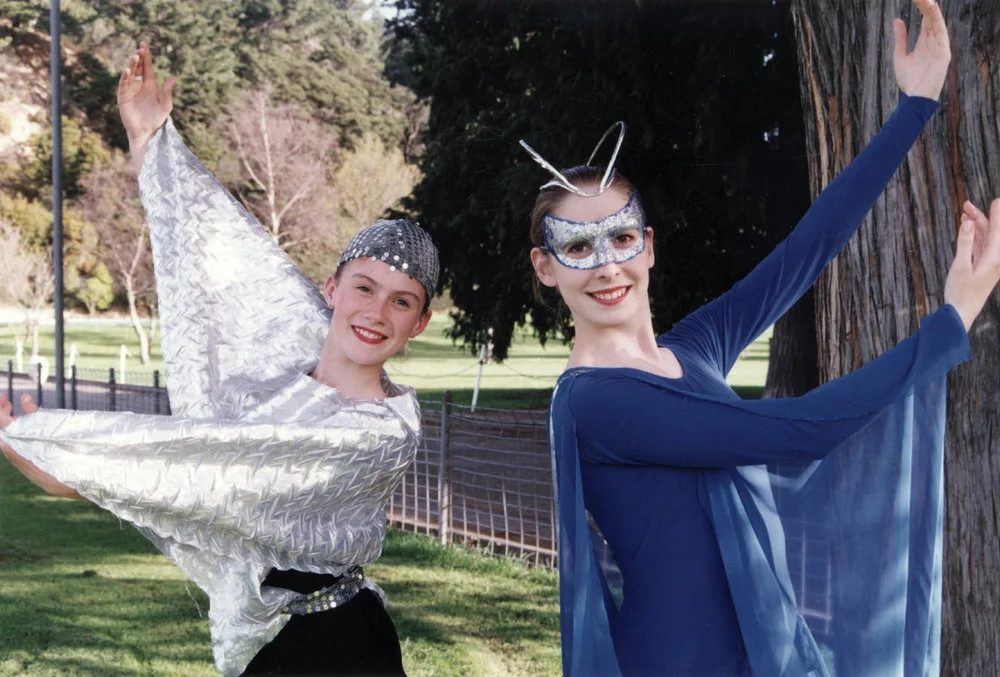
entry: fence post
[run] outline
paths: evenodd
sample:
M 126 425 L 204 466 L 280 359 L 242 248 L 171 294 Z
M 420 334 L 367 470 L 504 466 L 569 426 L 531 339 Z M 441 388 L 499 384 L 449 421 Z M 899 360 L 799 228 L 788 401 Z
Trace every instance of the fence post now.
M 108 395 L 108 411 L 113 412 L 117 411 L 116 396 L 115 368 L 109 368 Z
M 451 392 L 446 390 L 442 394 L 442 406 L 440 448 L 439 477 L 438 493 L 439 501 L 439 538 L 442 545 L 448 545 L 451 517 L 451 489 L 449 473 L 449 449 L 450 445 L 449 434 L 449 419 L 451 404 Z
M 159 370 L 154 370 L 153 376 L 154 386 L 154 414 L 161 414 L 160 378 Z
M 13 360 L 8 360 L 7 369 L 7 392 L 8 400 L 12 403 L 14 402 L 13 381 Z
M 70 401 L 72 410 L 77 410 L 78 406 L 77 397 L 77 369 L 76 365 L 71 365 L 71 377 L 70 382 L 71 388 L 70 392 L 71 396 Z
M 44 385 L 42 381 L 42 363 L 38 362 L 36 366 L 37 368 L 37 395 L 36 402 L 39 407 L 43 406 L 43 399 Z

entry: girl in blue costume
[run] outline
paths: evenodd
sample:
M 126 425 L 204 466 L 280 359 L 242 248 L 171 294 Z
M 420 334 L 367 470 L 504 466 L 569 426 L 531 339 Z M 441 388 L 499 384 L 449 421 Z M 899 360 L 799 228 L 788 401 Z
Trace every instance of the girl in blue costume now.
M 967 204 L 941 308 L 924 318 L 919 331 L 866 366 L 796 399 L 742 401 L 724 381 L 738 355 L 799 298 L 855 231 L 936 109 L 950 58 L 946 26 L 934 0 L 915 0 L 924 19 L 915 50 L 907 54 L 905 25 L 896 20 L 896 77 L 903 93 L 898 108 L 855 161 L 823 192 L 790 236 L 740 283 L 657 338 L 652 327 L 648 288 L 653 236 L 632 183 L 619 174 L 585 165 L 560 174 L 529 149 L 557 178 L 542 188 L 532 216 L 532 262 L 541 283 L 557 288 L 572 314 L 576 338 L 569 363 L 552 396 L 550 434 L 557 483 L 563 660 L 565 675 L 651 675 L 783 677 L 934 674 L 938 671 L 944 382 L 945 372 L 969 358 L 967 331 L 1000 277 L 1000 201 L 994 202 L 990 220 Z M 785 547 L 785 518 L 819 505 L 813 536 L 831 544 L 836 562 L 828 596 L 836 616 L 822 636 L 810 629 L 799 612 Z M 793 472 L 771 473 L 766 464 L 798 463 Z

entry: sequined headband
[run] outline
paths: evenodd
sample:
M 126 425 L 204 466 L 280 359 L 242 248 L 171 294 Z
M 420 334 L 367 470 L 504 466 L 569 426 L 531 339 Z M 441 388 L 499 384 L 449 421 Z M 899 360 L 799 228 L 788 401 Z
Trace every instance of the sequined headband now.
M 374 261 L 381 261 L 386 263 L 394 270 L 398 269 L 419 282 L 425 289 L 428 300 L 435 294 L 439 273 L 439 262 L 437 249 L 427 233 L 413 221 L 401 220 L 378 220 L 355 235 L 345 249 L 339 261 L 338 266 L 359 257 L 370 257 Z
M 550 187 L 559 187 L 584 197 L 593 197 L 601 194 L 609 188 L 615 177 L 614 165 L 625 136 L 626 126 L 623 121 L 618 121 L 611 126 L 602 136 L 589 157 L 586 164 L 589 166 L 605 141 L 615 128 L 619 128 L 618 138 L 598 189 L 596 192 L 587 192 L 572 184 L 564 175 L 548 162 L 522 139 L 518 142 L 531 156 L 537 163 L 552 174 L 554 178 L 540 187 L 540 191 Z

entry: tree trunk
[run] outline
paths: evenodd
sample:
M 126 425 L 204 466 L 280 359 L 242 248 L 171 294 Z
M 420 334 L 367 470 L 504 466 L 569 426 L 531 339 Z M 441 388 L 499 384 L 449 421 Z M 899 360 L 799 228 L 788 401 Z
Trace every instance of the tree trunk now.
M 953 253 L 957 219 L 965 198 L 985 208 L 1000 190 L 1000 9 L 995 0 L 942 1 L 953 48 L 952 70 L 942 97 L 942 107 L 854 239 L 821 277 L 815 288 L 815 324 L 820 356 L 819 375 L 825 381 L 855 369 L 915 331 L 921 318 L 941 305 L 944 281 Z M 1000 504 L 992 495 L 1000 480 L 1000 302 L 995 294 L 970 332 L 974 359 L 951 373 L 947 432 L 945 548 L 942 675 L 994 675 L 1000 652 L 1000 619 L 993 608 L 1000 602 L 1000 557 L 998 519 Z M 852 159 L 893 110 L 899 97 L 892 66 L 892 18 L 903 16 L 914 39 L 919 15 L 907 0 L 824 0 L 793 0 L 793 16 L 799 48 L 800 75 L 813 197 Z
M 140 360 L 143 365 L 148 365 L 150 361 L 150 343 L 149 338 L 142 324 L 141 319 L 138 313 L 136 303 L 137 299 L 134 280 L 131 275 L 126 275 L 125 280 L 126 292 L 131 322 L 138 339 L 140 348 Z
M 769 359 L 766 383 L 762 398 L 780 398 L 800 395 L 819 385 L 814 293 L 810 289 L 800 300 L 775 323 L 769 347 Z

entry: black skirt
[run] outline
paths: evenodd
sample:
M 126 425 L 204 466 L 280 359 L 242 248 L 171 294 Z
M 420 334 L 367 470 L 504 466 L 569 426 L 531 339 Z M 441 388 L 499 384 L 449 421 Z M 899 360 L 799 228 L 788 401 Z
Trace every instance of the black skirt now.
M 371 590 L 363 589 L 349 602 L 332 610 L 302 615 L 294 615 L 275 638 L 261 649 L 245 670 L 242 677 L 255 677 L 288 675 L 321 677 L 330 676 L 354 677 L 380 675 L 405 676 L 398 637 L 394 626 L 379 598 Z M 331 575 L 279 570 L 272 570 L 262 584 L 303 593 L 308 593 L 334 585 L 339 578 Z

